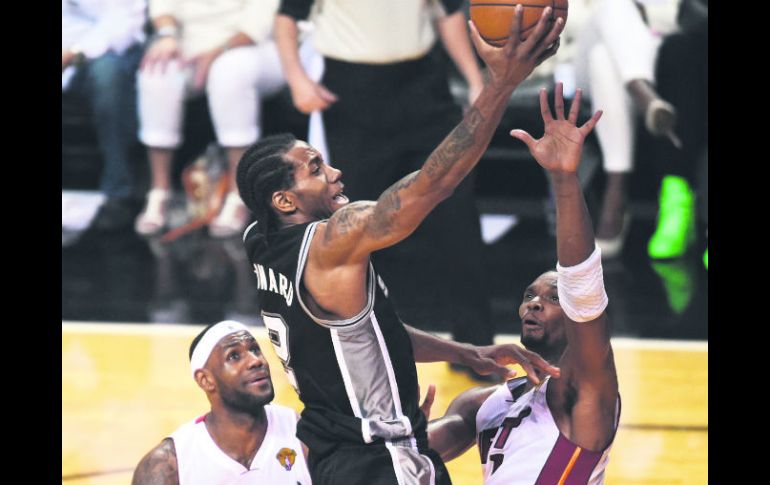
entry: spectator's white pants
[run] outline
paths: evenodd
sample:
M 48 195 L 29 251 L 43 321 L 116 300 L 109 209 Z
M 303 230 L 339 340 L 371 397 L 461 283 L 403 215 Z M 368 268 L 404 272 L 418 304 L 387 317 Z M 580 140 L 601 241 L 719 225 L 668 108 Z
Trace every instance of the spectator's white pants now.
M 286 84 L 275 43 L 271 40 L 255 46 L 248 46 L 229 50 L 218 56 L 211 66 L 205 87 L 213 124 L 218 142 L 225 147 L 245 147 L 255 142 L 261 135 L 261 100 L 279 91 Z M 193 91 L 191 84 L 194 71 L 192 66 L 182 67 L 179 62 L 172 61 L 163 74 L 156 68 L 151 72 L 144 70 L 138 73 L 139 123 L 139 139 L 148 147 L 176 149 L 182 142 L 181 137 L 184 103 L 186 99 L 203 93 Z M 309 64 L 317 54 L 314 50 L 311 42 L 305 41 L 299 51 L 303 64 Z
M 649 29 L 631 0 L 600 0 L 580 37 L 576 64 L 577 86 L 587 90 L 591 97 L 593 111 L 600 109 L 604 110 L 602 120 L 595 128 L 602 151 L 604 167 L 606 172 L 630 172 L 632 168 L 637 115 L 630 97 L 626 89 L 626 83 L 636 79 L 642 79 L 654 83 L 654 68 L 658 49 L 661 39 Z

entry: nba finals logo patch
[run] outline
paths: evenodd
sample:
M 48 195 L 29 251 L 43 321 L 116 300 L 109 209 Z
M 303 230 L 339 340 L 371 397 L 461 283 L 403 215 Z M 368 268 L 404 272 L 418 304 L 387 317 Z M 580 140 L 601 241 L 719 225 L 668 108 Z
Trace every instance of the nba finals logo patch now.
M 290 471 L 295 462 L 296 457 L 296 453 L 293 449 L 287 448 L 283 448 L 277 453 L 276 458 L 282 467 L 283 467 L 288 471 Z

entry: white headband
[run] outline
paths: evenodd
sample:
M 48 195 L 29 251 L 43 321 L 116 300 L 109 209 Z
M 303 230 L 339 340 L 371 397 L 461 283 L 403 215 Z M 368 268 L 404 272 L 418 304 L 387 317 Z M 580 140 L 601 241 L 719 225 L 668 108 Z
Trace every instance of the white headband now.
M 202 369 L 214 348 L 221 339 L 228 335 L 242 331 L 250 332 L 246 326 L 236 321 L 228 320 L 217 323 L 207 330 L 196 346 L 191 358 L 191 372 L 194 379 L 195 373 L 198 369 Z

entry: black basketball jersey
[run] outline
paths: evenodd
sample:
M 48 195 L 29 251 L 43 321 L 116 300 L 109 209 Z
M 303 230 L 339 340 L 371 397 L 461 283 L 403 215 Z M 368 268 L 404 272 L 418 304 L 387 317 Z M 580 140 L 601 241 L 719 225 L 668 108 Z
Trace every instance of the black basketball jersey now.
M 245 246 L 257 278 L 259 298 L 264 322 L 275 350 L 305 407 L 297 427 L 297 435 L 315 454 L 324 455 L 340 442 L 369 443 L 412 437 L 420 448 L 427 448 L 426 423 L 424 415 L 419 409 L 416 368 L 410 338 L 388 298 L 387 288 L 370 263 L 367 281 L 367 304 L 357 316 L 344 320 L 324 320 L 312 314 L 304 300 L 306 294 L 301 278 L 312 238 L 318 222 L 289 226 L 270 234 L 268 245 L 262 244 L 254 226 L 247 228 L 244 236 Z

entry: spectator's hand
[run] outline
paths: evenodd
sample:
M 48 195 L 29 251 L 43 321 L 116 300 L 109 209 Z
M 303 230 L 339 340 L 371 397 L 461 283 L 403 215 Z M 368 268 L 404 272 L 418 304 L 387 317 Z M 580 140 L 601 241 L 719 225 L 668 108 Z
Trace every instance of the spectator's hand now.
M 194 64 L 194 72 L 192 85 L 195 90 L 201 90 L 205 86 L 210 68 L 216 58 L 224 52 L 223 48 L 214 48 L 186 61 L 185 64 Z
M 524 142 L 528 147 L 532 155 L 543 168 L 552 173 L 575 173 L 579 165 L 584 139 L 592 130 L 601 116 L 602 110 L 597 111 L 581 128 L 576 125 L 583 90 L 577 89 L 567 120 L 565 118 L 563 92 L 563 83 L 557 83 L 555 91 L 555 106 L 556 120 L 552 116 L 547 97 L 547 91 L 543 88 L 540 92 L 540 100 L 541 112 L 544 122 L 544 136 L 537 141 L 525 131 L 517 129 L 510 132 L 511 136 Z
M 151 73 L 158 67 L 161 73 L 164 73 L 169 62 L 174 59 L 178 58 L 180 54 L 179 43 L 176 37 L 170 36 L 164 36 L 157 39 L 150 45 L 141 62 L 140 66 L 140 70 L 147 70 Z
M 498 47 L 489 44 L 482 39 L 474 24 L 470 20 L 471 39 L 477 51 L 487 65 L 490 81 L 494 86 L 515 86 L 528 77 L 536 66 L 555 53 L 558 49 L 557 40 L 565 25 L 564 20 L 559 18 L 554 22 L 549 20 L 552 10 L 550 6 L 545 8 L 534 30 L 524 42 L 520 40 L 521 25 L 523 16 L 523 8 L 517 4 L 508 40 L 504 46 Z
M 426 418 L 426 422 L 430 420 L 430 416 L 432 405 L 434 401 L 435 396 L 436 388 L 434 384 L 430 384 L 426 395 L 425 399 L 420 407 L 420 409 L 424 414 Z M 420 389 L 418 384 L 418 397 L 420 394 Z
M 500 345 L 476 346 L 463 363 L 482 375 L 494 373 L 508 379 L 516 376 L 517 372 L 504 366 L 511 364 L 520 364 L 527 373 L 527 378 L 536 385 L 540 383 L 535 371 L 537 369 L 554 377 L 560 377 L 560 369 L 551 365 L 536 353 L 514 344 L 498 344 Z
M 333 103 L 337 101 L 337 96 L 320 84 L 314 82 L 310 79 L 305 77 L 290 84 L 291 93 L 294 106 L 301 112 L 305 114 L 309 114 L 317 110 L 325 110 Z

